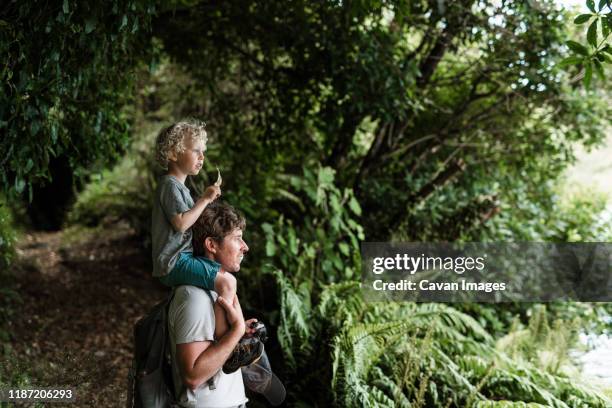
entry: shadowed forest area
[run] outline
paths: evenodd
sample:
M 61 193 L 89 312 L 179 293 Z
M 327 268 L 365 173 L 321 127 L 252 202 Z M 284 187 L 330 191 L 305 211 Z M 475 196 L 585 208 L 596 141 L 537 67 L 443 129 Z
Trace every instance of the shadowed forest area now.
M 0 387 L 74 387 L 78 406 L 116 407 L 125 404 L 127 372 L 131 364 L 133 324 L 168 291 L 151 276 L 151 210 L 158 177 L 164 173 L 154 161 L 154 140 L 161 128 L 186 117 L 205 121 L 209 139 L 203 171 L 186 182 L 195 198 L 216 179 L 218 166 L 223 176 L 223 198 L 244 213 L 248 223 L 243 236 L 250 249 L 237 276 L 245 316 L 263 319 L 272 335 L 265 348 L 287 391 L 286 407 L 612 407 L 612 382 L 600 382 L 582 373 L 576 354 L 585 350 L 584 334 L 612 334 L 612 303 L 563 302 L 543 303 L 457 303 L 365 302 L 360 287 L 362 269 L 360 247 L 362 242 L 612 242 L 612 203 L 609 191 L 581 187 L 580 182 L 609 167 L 612 159 L 602 153 L 568 177 L 567 172 L 586 151 L 597 152 L 610 139 L 612 110 L 610 77 L 612 16 L 610 2 L 589 0 L 579 9 L 553 1 L 187 1 L 114 0 L 101 2 L 57 1 L 10 1 L 0 9 L 0 49 L 3 53 L 0 121 Z M 249 406 L 266 406 L 264 398 L 250 394 Z

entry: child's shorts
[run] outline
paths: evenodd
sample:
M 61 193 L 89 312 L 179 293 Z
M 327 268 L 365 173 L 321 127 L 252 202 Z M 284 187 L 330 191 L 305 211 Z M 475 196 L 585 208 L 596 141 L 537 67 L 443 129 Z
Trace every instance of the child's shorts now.
M 220 264 L 207 258 L 194 256 L 192 252 L 181 252 L 175 265 L 168 275 L 160 277 L 160 281 L 167 286 L 173 287 L 183 285 L 191 285 L 200 287 L 214 291 L 214 283 L 216 276 L 220 269 Z

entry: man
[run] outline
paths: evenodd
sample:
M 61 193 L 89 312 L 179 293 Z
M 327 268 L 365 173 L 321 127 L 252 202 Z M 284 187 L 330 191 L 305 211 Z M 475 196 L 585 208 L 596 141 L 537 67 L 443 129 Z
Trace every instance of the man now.
M 172 359 L 173 377 L 179 404 L 185 407 L 243 407 L 247 400 L 241 370 L 227 374 L 221 369 L 237 344 L 245 334 L 253 334 L 254 330 L 249 328 L 252 319 L 245 322 L 242 317 L 242 311 L 236 295 L 232 304 L 213 293 L 194 286 L 180 286 L 176 290 L 169 309 L 168 322 Z M 234 273 L 239 271 L 242 259 L 249 248 L 242 238 L 242 232 L 245 227 L 245 218 L 227 203 L 215 202 L 207 207 L 193 227 L 194 233 L 193 242 L 195 254 L 206 257 L 221 264 L 223 270 Z M 214 342 L 215 322 L 212 297 L 225 309 L 230 330 Z

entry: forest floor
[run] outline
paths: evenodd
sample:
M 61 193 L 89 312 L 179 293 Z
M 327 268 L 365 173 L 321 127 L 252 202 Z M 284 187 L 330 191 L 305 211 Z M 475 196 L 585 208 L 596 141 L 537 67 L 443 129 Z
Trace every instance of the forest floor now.
M 150 277 L 147 257 L 133 231 L 122 223 L 94 230 L 70 229 L 52 233 L 27 233 L 22 235 L 17 246 L 19 257 L 14 268 L 15 282 L 20 301 L 13 305 L 13 314 L 9 322 L 10 343 L 13 351 L 11 360 L 4 362 L 6 371 L 27 376 L 32 386 L 74 388 L 77 402 L 64 405 L 71 407 L 125 407 L 126 383 L 132 355 L 132 329 L 135 322 L 166 294 L 164 287 Z M 52 404 L 57 408 L 64 404 Z

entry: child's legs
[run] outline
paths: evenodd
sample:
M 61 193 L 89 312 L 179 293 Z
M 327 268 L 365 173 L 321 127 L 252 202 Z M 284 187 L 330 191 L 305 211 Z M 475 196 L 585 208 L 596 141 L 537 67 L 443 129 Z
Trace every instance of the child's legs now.
M 231 305 L 236 295 L 237 283 L 235 277 L 227 272 L 220 272 L 220 264 L 203 257 L 195 257 L 192 253 L 184 252 L 180 255 L 175 265 L 170 273 L 159 280 L 166 285 L 173 287 L 183 285 L 189 285 L 198 286 L 210 290 L 214 290 L 218 295 L 224 297 Z M 216 302 L 214 306 L 215 322 L 215 336 L 218 340 L 228 331 L 229 327 L 223 307 Z
M 179 258 L 169 274 L 160 278 L 160 281 L 167 286 L 174 287 L 184 285 L 191 285 L 201 287 L 210 290 L 215 290 L 215 278 L 221 266 L 217 263 L 204 258 L 194 257 L 192 253 L 184 252 L 179 255 Z
M 216 275 L 214 283 L 215 287 L 215 291 L 220 296 L 221 296 L 228 301 L 228 303 L 232 304 L 235 296 L 236 296 L 237 284 L 235 277 L 227 272 L 221 272 Z M 226 314 L 222 306 L 215 302 L 214 308 L 215 318 L 215 338 L 220 339 L 229 329 L 229 325 L 226 318 Z

